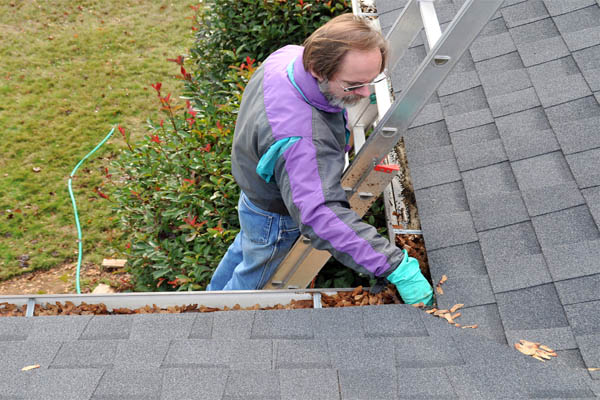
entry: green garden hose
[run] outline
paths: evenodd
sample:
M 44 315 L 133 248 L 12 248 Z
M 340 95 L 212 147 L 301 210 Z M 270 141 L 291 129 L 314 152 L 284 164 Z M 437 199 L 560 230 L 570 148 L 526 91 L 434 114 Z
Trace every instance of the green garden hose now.
M 77 170 L 83 162 L 102 146 L 112 135 L 115 129 L 115 125 L 113 127 L 106 137 L 90 152 L 82 159 L 79 161 L 71 173 L 68 182 L 68 188 L 73 207 L 78 236 L 78 259 L 76 273 L 76 286 L 77 294 L 81 294 L 80 285 L 80 270 L 82 258 L 82 236 L 76 203 L 73 193 L 72 188 L 72 180 Z

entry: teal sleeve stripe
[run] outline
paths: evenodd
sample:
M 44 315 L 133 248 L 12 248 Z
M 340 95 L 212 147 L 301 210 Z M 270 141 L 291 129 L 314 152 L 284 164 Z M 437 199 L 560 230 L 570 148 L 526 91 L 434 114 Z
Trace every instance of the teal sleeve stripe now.
M 293 85 L 302 96 L 307 103 L 310 104 L 309 100 L 307 98 L 302 91 L 295 81 L 294 76 L 294 63 L 296 59 L 295 57 L 288 65 L 287 69 L 287 73 L 288 77 Z
M 267 152 L 262 156 L 257 165 L 256 170 L 257 174 L 268 183 L 269 183 L 273 175 L 275 165 L 280 156 L 291 146 L 298 141 L 301 137 L 296 136 L 283 139 L 280 140 L 271 145 Z

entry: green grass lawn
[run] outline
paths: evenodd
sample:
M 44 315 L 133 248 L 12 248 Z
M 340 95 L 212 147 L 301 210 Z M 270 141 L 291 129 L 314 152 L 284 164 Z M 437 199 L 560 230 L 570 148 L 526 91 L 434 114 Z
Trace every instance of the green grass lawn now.
M 177 80 L 178 66 L 165 60 L 186 53 L 193 41 L 190 1 L 125 0 L 76 1 L 71 0 L 0 1 L 0 258 L 0 280 L 28 271 L 56 266 L 77 260 L 77 236 L 67 186 L 68 176 L 78 161 L 103 139 L 113 124 L 120 124 L 137 139 L 145 135 L 145 120 L 159 116 L 155 91 L 148 85 L 159 81 L 163 82 L 163 93 L 173 92 L 174 97 L 181 92 L 182 84 Z M 101 198 L 94 190 L 109 191 L 110 180 L 103 171 L 124 144 L 117 131 L 111 140 L 80 168 L 73 182 L 84 237 L 84 262 L 98 263 L 105 257 L 117 256 L 124 243 L 111 209 L 111 201 Z

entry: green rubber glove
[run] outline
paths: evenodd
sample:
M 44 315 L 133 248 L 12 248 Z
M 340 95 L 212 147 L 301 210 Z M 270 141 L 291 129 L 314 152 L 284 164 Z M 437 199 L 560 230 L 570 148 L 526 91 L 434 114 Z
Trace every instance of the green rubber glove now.
M 406 304 L 416 304 L 422 302 L 430 307 L 433 303 L 433 291 L 430 284 L 422 274 L 420 270 L 418 261 L 414 258 L 408 256 L 406 250 L 403 250 L 404 254 L 404 258 L 402 262 L 386 279 L 395 285 L 400 295 Z

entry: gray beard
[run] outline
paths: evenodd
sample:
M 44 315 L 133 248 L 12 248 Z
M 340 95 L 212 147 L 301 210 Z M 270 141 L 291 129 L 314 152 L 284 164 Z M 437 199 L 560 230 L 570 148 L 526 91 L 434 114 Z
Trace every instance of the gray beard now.
M 321 92 L 327 100 L 331 106 L 341 108 L 346 108 L 353 105 L 357 104 L 363 97 L 358 95 L 353 94 L 342 98 L 336 96 L 331 93 L 329 81 L 326 79 L 318 83 L 319 88 Z

